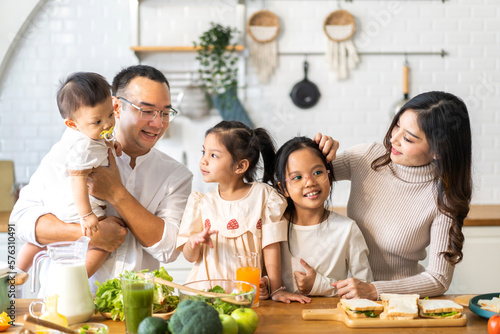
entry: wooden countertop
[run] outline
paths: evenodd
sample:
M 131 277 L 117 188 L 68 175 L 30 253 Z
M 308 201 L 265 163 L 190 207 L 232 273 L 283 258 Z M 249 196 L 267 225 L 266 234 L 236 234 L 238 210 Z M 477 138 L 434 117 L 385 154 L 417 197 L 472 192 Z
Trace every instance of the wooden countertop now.
M 264 333 L 366 333 L 396 333 L 400 332 L 409 333 L 448 334 L 475 333 L 487 333 L 487 319 L 478 316 L 465 307 L 464 312 L 468 319 L 467 325 L 462 327 L 437 327 L 415 328 L 374 328 L 356 329 L 345 326 L 342 322 L 334 321 L 304 321 L 301 314 L 303 309 L 328 309 L 335 308 L 340 298 L 334 297 L 330 298 L 320 297 L 315 297 L 310 304 L 303 305 L 298 303 L 285 304 L 269 301 L 270 300 L 261 301 L 259 307 L 255 309 L 259 317 L 259 325 L 256 332 L 257 334 Z M 90 321 L 105 323 L 109 328 L 111 334 L 125 332 L 125 327 L 123 322 L 115 322 L 109 319 L 105 319 L 99 315 L 94 315 Z M 28 312 L 28 307 L 31 300 L 24 299 L 16 300 L 16 322 L 22 323 L 23 316 Z M 446 295 L 438 298 L 443 299 L 454 299 L 457 295 Z M 6 332 L 15 332 L 17 328 L 12 327 Z
M 472 205 L 468 217 L 465 219 L 464 226 L 500 226 L 500 204 L 498 205 Z M 0 213 L 0 233 L 8 232 L 8 223 L 10 215 L 10 212 L 5 211 Z M 346 215 L 346 207 L 334 207 L 333 210 L 341 214 Z

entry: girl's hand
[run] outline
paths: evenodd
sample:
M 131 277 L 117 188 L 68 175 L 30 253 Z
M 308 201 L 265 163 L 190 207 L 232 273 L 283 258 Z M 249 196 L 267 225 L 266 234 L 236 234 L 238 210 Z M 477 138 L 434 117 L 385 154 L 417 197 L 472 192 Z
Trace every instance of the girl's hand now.
M 269 280 L 268 276 L 264 276 L 260 278 L 259 287 L 259 299 L 264 300 L 269 298 Z
M 376 289 L 373 284 L 367 283 L 351 277 L 345 280 L 340 280 L 336 282 L 332 283 L 332 286 L 337 288 L 337 293 L 339 297 L 344 299 L 363 298 L 374 300 L 378 300 L 378 294 Z
M 306 295 L 310 293 L 315 281 L 316 275 L 316 271 L 306 262 L 302 259 L 300 259 L 300 262 L 302 266 L 306 269 L 306 272 L 295 271 L 294 274 L 295 280 L 298 288 L 301 293 Z
M 329 136 L 323 135 L 321 133 L 317 133 L 314 138 L 314 141 L 319 145 L 319 149 L 321 150 L 323 154 L 326 158 L 327 162 L 330 162 L 334 160 L 336 156 L 336 153 L 339 147 L 339 142 L 334 140 L 333 138 Z
M 95 234 L 93 233 L 99 231 L 99 222 L 97 217 L 94 213 L 90 214 L 90 215 L 80 219 L 80 222 L 82 230 L 82 234 L 86 236 L 91 237 Z
M 205 227 L 203 231 L 199 233 L 191 235 L 190 238 L 189 238 L 193 249 L 199 244 L 208 244 L 209 248 L 214 248 L 211 238 L 211 235 L 216 233 L 218 232 L 214 230 L 212 231 L 211 232 L 209 227 Z
M 272 296 L 272 300 L 275 301 L 279 301 L 288 304 L 293 301 L 296 301 L 302 303 L 300 304 L 310 303 L 311 299 L 309 297 L 299 294 L 288 292 L 284 290 L 283 290 L 275 292 Z

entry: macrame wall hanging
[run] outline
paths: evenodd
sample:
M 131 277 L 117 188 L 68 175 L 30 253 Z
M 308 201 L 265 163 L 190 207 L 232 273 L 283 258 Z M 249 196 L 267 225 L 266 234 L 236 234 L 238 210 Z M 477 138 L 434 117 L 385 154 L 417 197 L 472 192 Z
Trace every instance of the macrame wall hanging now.
M 250 56 L 252 64 L 256 67 L 259 81 L 264 82 L 268 81 L 274 69 L 277 65 L 278 54 L 277 49 L 277 44 L 276 40 L 280 30 L 279 18 L 273 13 L 267 10 L 261 10 L 254 13 L 249 19 L 247 25 L 247 31 L 250 37 L 249 48 L 250 46 Z
M 354 44 L 351 39 L 355 32 L 356 28 L 355 20 L 352 14 L 345 10 L 340 9 L 329 14 L 326 18 L 324 24 L 324 30 L 327 36 L 327 45 L 326 58 L 331 68 L 337 73 L 337 79 L 346 79 L 348 76 L 348 70 L 351 70 L 355 68 L 359 62 L 359 58 Z

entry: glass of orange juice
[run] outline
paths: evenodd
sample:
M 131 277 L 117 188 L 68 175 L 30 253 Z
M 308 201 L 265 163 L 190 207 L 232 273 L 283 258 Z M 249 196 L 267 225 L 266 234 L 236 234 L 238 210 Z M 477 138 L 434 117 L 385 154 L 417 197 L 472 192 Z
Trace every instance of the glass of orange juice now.
M 256 296 L 252 307 L 259 307 L 259 289 L 260 273 L 261 275 L 260 269 L 259 254 L 255 252 L 245 252 L 243 253 L 236 253 L 237 261 L 236 279 L 242 281 L 248 282 L 254 284 L 256 287 Z

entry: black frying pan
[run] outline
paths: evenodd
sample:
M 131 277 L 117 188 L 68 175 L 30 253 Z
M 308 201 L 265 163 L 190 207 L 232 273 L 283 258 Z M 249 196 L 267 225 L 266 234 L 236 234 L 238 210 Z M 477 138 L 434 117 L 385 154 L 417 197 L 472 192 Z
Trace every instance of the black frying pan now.
M 310 108 L 314 106 L 318 101 L 320 97 L 320 92 L 316 85 L 307 79 L 307 73 L 309 65 L 307 61 L 304 61 L 304 72 L 305 78 L 301 81 L 295 84 L 290 94 L 293 102 L 297 107 L 304 109 Z

